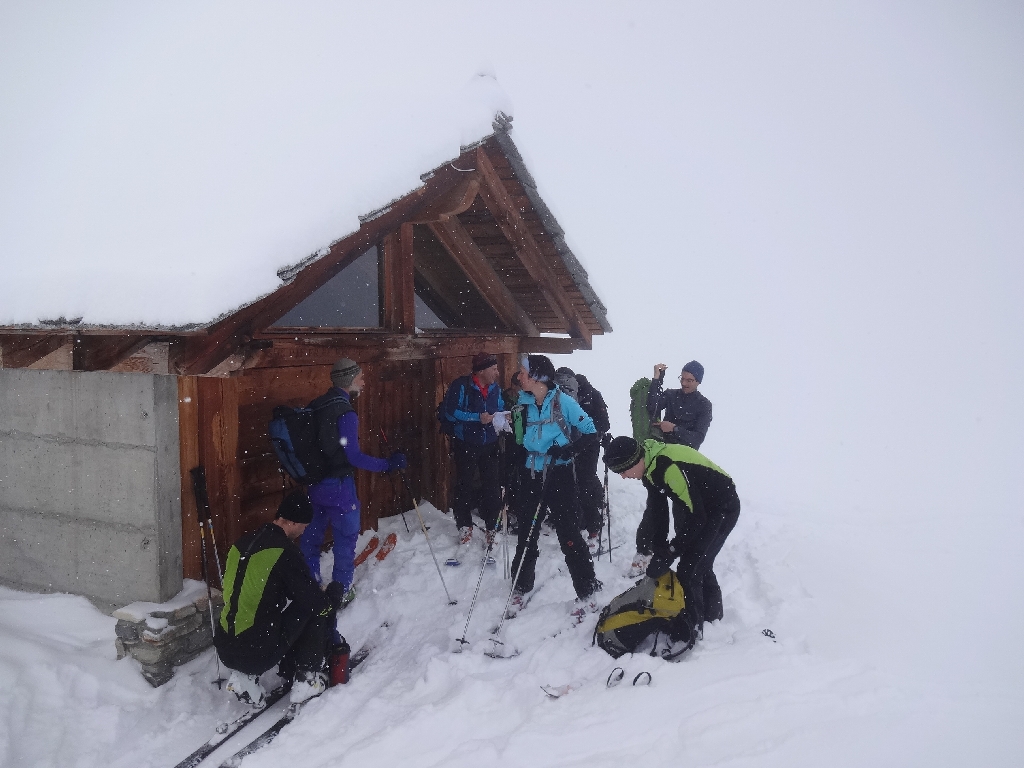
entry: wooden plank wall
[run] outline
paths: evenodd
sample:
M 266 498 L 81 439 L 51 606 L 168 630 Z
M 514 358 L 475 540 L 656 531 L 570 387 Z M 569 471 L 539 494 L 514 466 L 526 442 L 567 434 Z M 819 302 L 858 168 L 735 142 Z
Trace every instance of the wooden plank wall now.
M 330 365 L 251 369 L 231 378 L 179 377 L 179 412 L 181 433 L 183 557 L 185 577 L 200 578 L 200 544 L 189 470 L 200 463 L 206 466 L 211 507 L 222 562 L 228 547 L 240 536 L 271 520 L 282 497 L 292 485 L 282 474 L 269 442 L 266 428 L 276 405 L 303 406 L 330 387 Z M 411 360 L 362 362 L 366 383 L 354 406 L 360 419 L 359 441 L 363 453 L 384 458 L 393 450 L 403 450 L 409 461 L 408 482 L 417 499 L 426 499 L 442 510 L 450 509 L 454 470 L 446 438 L 437 430 L 436 407 L 452 380 L 471 371 L 471 356 Z M 356 471 L 357 492 L 362 504 L 362 530 L 377 529 L 379 519 L 411 509 L 412 503 L 399 475 Z M 515 354 L 498 355 L 502 386 L 506 386 L 517 365 Z M 386 431 L 391 450 L 383 443 L 380 428 Z

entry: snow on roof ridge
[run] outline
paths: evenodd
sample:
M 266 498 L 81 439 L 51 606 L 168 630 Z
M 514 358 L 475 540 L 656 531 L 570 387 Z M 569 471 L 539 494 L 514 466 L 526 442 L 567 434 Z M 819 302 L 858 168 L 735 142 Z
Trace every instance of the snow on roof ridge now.
M 277 270 L 278 277 L 286 284 L 291 282 L 298 273 L 311 264 L 328 255 L 335 244 L 354 234 L 357 230 L 353 230 L 300 260 Z M 512 127 L 513 117 L 499 109 L 494 115 L 492 123 L 493 132 L 468 144 L 460 145 L 460 154 L 482 145 L 495 136 L 503 136 L 507 139 Z M 360 224 L 368 223 L 389 212 L 394 205 L 421 187 L 416 187 L 393 199 L 384 205 L 358 217 Z M 419 180 L 425 184 L 441 167 L 453 163 L 456 158 L 452 158 L 421 175 Z

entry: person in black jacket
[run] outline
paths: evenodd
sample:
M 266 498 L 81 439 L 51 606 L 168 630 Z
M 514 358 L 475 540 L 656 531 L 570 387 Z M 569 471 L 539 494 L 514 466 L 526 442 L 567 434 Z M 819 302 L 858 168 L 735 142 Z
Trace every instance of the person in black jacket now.
M 655 365 L 653 378 L 649 389 L 647 408 L 653 425 L 660 427 L 665 442 L 686 445 L 699 451 L 712 421 L 712 403 L 697 390 L 704 376 L 704 368 L 698 361 L 691 361 L 683 367 L 679 379 L 680 389 L 662 390 L 664 374 L 667 367 L 664 363 Z M 664 417 L 658 417 L 664 409 Z
M 499 375 L 497 358 L 492 354 L 482 352 L 472 357 L 472 374 L 455 379 L 447 390 L 443 403 L 444 416 L 453 424 L 453 451 L 456 468 L 454 514 L 460 546 L 468 545 L 472 538 L 473 530 L 472 509 L 476 506 L 475 481 L 478 471 L 481 483 L 479 511 L 486 527 L 488 540 L 492 538 L 501 503 L 501 479 L 498 434 L 491 425 L 495 413 L 505 410 L 501 387 L 497 383 Z
M 227 688 L 241 700 L 256 708 L 263 708 L 265 701 L 265 692 L 258 677 L 278 664 L 283 677 L 294 676 L 291 697 L 297 703 L 323 692 L 328 684 L 325 669 L 329 646 L 333 643 L 336 609 L 310 574 L 302 554 L 295 543 L 313 517 L 313 509 L 305 491 L 295 491 L 284 498 L 273 521 L 240 538 L 228 551 L 223 582 L 224 604 L 214 637 L 214 644 L 222 662 L 232 671 Z
M 597 554 L 600 547 L 600 534 L 603 522 L 602 510 L 604 493 L 603 484 L 598 474 L 598 465 L 601 447 L 599 442 L 578 453 L 575 459 L 576 475 L 579 490 L 580 528 L 588 532 L 588 547 L 592 556 Z M 575 373 L 567 366 L 556 371 L 556 380 L 564 391 L 563 381 L 570 386 L 569 392 L 593 421 L 598 435 L 604 435 L 610 428 L 610 422 L 606 403 L 600 391 L 593 387 L 584 375 Z
M 704 622 L 720 620 L 724 615 L 722 593 L 713 569 L 715 560 L 738 520 L 741 506 L 734 482 L 726 472 L 697 451 L 686 446 L 649 440 L 639 444 L 632 437 L 618 437 L 613 440 L 605 451 L 605 461 L 610 470 L 628 479 L 640 479 L 671 507 L 674 537 L 658 544 L 646 569 L 646 576 L 656 579 L 665 574 L 678 558 L 677 575 L 684 589 L 686 617 L 689 629 L 699 632 Z M 694 636 L 691 632 L 689 637 L 679 638 L 692 643 Z

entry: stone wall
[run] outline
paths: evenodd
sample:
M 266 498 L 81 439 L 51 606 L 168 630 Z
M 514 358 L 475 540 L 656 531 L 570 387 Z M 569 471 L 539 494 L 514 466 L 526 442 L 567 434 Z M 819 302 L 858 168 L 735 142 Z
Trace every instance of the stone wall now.
M 182 592 L 171 601 L 163 604 L 134 603 L 113 612 L 113 617 L 117 619 L 115 644 L 118 660 L 129 655 L 141 663 L 143 677 L 155 687 L 163 684 L 173 677 L 173 668 L 193 659 L 212 644 L 210 602 L 202 582 L 188 581 Z M 211 590 L 213 598 L 212 620 L 216 621 L 223 606 L 222 594 L 217 590 Z
M 180 488 L 177 379 L 173 376 L 130 373 L 0 369 L 0 583 L 35 591 L 60 591 L 84 595 L 111 607 L 141 600 L 159 602 L 169 599 L 182 589 Z

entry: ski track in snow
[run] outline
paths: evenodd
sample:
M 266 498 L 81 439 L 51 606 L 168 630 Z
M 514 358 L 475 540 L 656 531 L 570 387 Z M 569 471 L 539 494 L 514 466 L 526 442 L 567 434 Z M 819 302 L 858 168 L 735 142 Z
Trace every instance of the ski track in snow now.
M 245 768 L 298 764 L 316 766 L 619 766 L 642 758 L 645 765 L 730 766 L 761 765 L 1012 765 L 1024 746 L 1014 724 L 1022 702 L 1012 674 L 1001 684 L 982 679 L 973 687 L 942 687 L 915 667 L 884 665 L 884 627 L 870 625 L 853 601 L 846 626 L 835 627 L 836 597 L 861 587 L 854 577 L 828 579 L 862 543 L 854 525 L 836 530 L 747 504 L 715 567 L 725 594 L 726 618 L 706 627 L 703 640 L 677 664 L 640 654 L 614 660 L 590 642 L 597 615 L 574 627 L 570 614 L 574 593 L 553 532 L 544 528 L 534 596 L 525 610 L 503 627 L 504 642 L 522 653 L 513 659 L 493 659 L 483 655 L 510 588 L 498 565 L 488 567 L 464 652 L 456 653 L 479 570 L 479 558 L 468 556 L 459 569 L 442 566 L 456 531 L 451 519 L 424 503 L 422 510 L 455 605 L 449 607 L 413 512 L 408 535 L 399 516 L 382 521 L 382 533 L 398 532 L 399 544 L 382 564 L 371 558 L 356 571 L 357 600 L 340 616 L 339 627 L 355 651 L 386 621 L 382 641 L 350 682 L 311 702 L 273 744 L 244 760 Z M 0 766 L 172 766 L 212 734 L 215 723 L 241 713 L 243 707 L 208 682 L 217 674 L 212 651 L 179 669 L 171 682 L 156 691 L 143 681 L 133 660 L 114 661 L 113 623 L 80 597 L 0 592 Z M 632 584 L 624 575 L 633 553 L 632 539 L 643 505 L 642 486 L 612 478 L 612 526 L 617 550 L 596 564 L 605 602 Z M 558 700 L 548 699 L 539 687 L 572 683 L 574 690 Z M 622 685 L 606 690 L 604 680 L 615 665 L 627 671 Z M 633 688 L 629 683 L 642 670 L 653 674 L 652 685 Z M 943 621 L 939 616 L 919 629 L 931 637 Z M 331 572 L 328 554 L 321 572 Z

